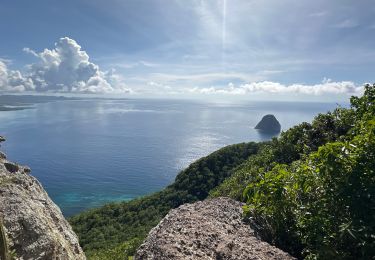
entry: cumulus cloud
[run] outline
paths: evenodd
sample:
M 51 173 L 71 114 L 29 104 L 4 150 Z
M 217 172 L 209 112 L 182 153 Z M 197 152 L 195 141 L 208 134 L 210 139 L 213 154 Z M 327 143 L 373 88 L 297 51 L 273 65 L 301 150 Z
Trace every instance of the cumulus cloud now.
M 33 55 L 37 60 L 35 63 L 27 65 L 27 71 L 22 75 L 20 71 L 9 70 L 4 62 L 0 61 L 0 90 L 12 92 L 13 91 L 19 92 L 33 90 L 40 92 L 62 92 L 85 93 L 130 93 L 131 89 L 127 88 L 122 77 L 116 74 L 114 70 L 108 71 L 102 71 L 97 64 L 91 62 L 88 55 L 75 40 L 66 37 L 58 39 L 53 49 L 45 49 L 39 53 L 29 48 L 22 49 L 27 53 Z
M 89 56 L 76 41 L 67 37 L 63 37 L 57 42 L 54 49 L 46 49 L 42 52 L 38 53 L 28 48 L 23 49 L 25 52 L 29 53 L 38 58 L 39 61 L 29 66 L 29 76 L 33 81 L 36 91 L 74 92 L 83 93 L 99 93 L 122 92 L 129 92 L 130 90 L 126 88 L 123 82 L 113 82 L 113 72 L 110 73 L 101 71 L 97 65 L 89 61 Z
M 311 95 L 316 95 L 316 96 L 328 94 L 358 94 L 362 92 L 364 87 L 358 86 L 354 83 L 350 81 L 335 82 L 329 79 L 324 79 L 320 84 L 310 85 L 300 84 L 296 84 L 286 85 L 276 82 L 266 81 L 249 83 L 237 86 L 231 83 L 225 88 L 217 88 L 213 87 L 205 88 L 201 88 L 195 87 L 187 90 L 191 93 L 210 94 L 220 94 L 243 95 L 250 93 L 281 93 L 289 93 Z
M 6 63 L 0 60 L 0 89 L 1 91 L 10 92 L 22 92 L 26 90 L 30 90 L 34 89 L 34 86 L 31 79 L 23 77 L 20 71 L 16 70 L 11 70 L 7 67 Z
M 98 65 L 90 61 L 90 57 L 77 42 L 65 36 L 57 41 L 54 48 L 38 52 L 28 48 L 24 48 L 25 52 L 32 55 L 36 58 L 36 62 L 29 65 L 24 73 L 9 68 L 9 61 L 0 58 L 0 91 L 13 92 L 33 91 L 44 92 L 89 93 L 133 93 L 131 89 L 126 86 L 124 78 L 114 70 L 104 71 L 100 69 Z M 344 81 L 336 82 L 326 78 L 320 84 L 292 84 L 288 85 L 271 81 L 259 81 L 267 78 L 266 75 L 280 73 L 276 70 L 263 71 L 260 78 L 242 73 L 207 73 L 196 75 L 173 75 L 158 73 L 151 74 L 151 78 L 136 92 L 143 93 L 172 94 L 211 94 L 234 95 L 245 95 L 251 93 L 271 93 L 313 95 L 318 96 L 340 94 L 360 94 L 364 88 L 350 81 Z M 209 85 L 213 82 L 225 82 L 234 81 L 239 85 L 230 84 L 224 87 L 202 87 Z M 196 84 L 200 87 L 188 88 L 186 84 Z M 245 84 L 240 82 L 252 82 Z

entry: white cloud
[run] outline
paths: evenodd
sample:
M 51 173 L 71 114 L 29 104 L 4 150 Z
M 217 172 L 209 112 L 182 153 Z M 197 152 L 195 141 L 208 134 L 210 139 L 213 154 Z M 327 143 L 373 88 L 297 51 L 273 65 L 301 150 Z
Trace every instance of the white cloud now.
M 0 60 L 0 91 L 11 92 L 36 91 L 39 92 L 62 92 L 85 93 L 130 93 L 133 91 L 125 85 L 124 80 L 120 75 L 116 74 L 115 70 L 105 71 L 100 70 L 99 66 L 89 61 L 89 56 L 76 41 L 67 37 L 60 38 L 53 49 L 45 49 L 39 53 L 29 48 L 22 49 L 37 58 L 37 62 L 27 65 L 27 71 L 23 74 L 17 70 L 11 70 L 7 67 L 6 60 Z
M 190 93 L 205 94 L 220 94 L 241 95 L 245 95 L 251 93 L 256 93 L 293 94 L 315 95 L 318 96 L 329 94 L 358 94 L 363 91 L 363 87 L 357 85 L 350 81 L 333 82 L 329 79 L 324 79 L 322 83 L 313 85 L 296 84 L 286 85 L 276 82 L 267 81 L 257 82 L 250 83 L 241 85 L 236 87 L 231 83 L 225 88 L 217 88 L 213 87 L 205 88 L 200 88 L 196 87 L 194 88 L 186 89 L 186 91 Z
M 6 64 L 11 64 L 12 62 L 12 60 L 4 58 L 1 58 L 0 56 L 0 61 Z
M 31 79 L 23 77 L 20 71 L 16 70 L 10 70 L 4 62 L 0 60 L 0 91 L 9 92 L 22 92 L 26 90 L 30 90 L 34 89 L 33 83 L 32 83 Z
M 191 94 L 216 95 L 248 95 L 252 93 L 267 93 L 319 96 L 341 94 L 359 94 L 363 88 L 350 81 L 335 82 L 331 80 L 324 80 L 318 84 L 291 84 L 287 85 L 270 80 L 270 77 L 285 72 L 276 66 L 254 72 L 250 70 L 244 70 L 241 63 L 234 65 L 241 69 L 223 70 L 220 66 L 212 68 L 206 64 L 199 65 L 182 64 L 175 64 L 168 69 L 168 73 L 164 72 L 166 68 L 159 68 L 148 73 L 143 72 L 137 77 L 127 77 L 127 81 L 133 82 L 132 87 L 138 94 L 179 95 Z M 133 93 L 132 89 L 127 86 L 123 77 L 114 70 L 104 71 L 100 69 L 98 65 L 91 62 L 89 56 L 75 40 L 66 37 L 58 40 L 54 48 L 38 52 L 28 48 L 24 48 L 25 52 L 31 54 L 37 59 L 35 63 L 28 65 L 25 73 L 9 69 L 9 62 L 0 59 L 0 91 L 15 92 L 29 91 L 79 93 Z M 159 67 L 159 64 L 150 63 L 140 59 L 135 66 L 150 67 Z M 229 82 L 235 83 L 224 86 Z
M 33 50 L 27 47 L 23 48 L 23 51 L 26 53 L 32 54 L 33 56 L 38 57 L 38 54 Z
M 29 65 L 29 72 L 28 76 L 33 81 L 36 91 L 72 92 L 81 93 L 97 93 L 130 92 L 123 82 L 111 72 L 105 72 L 100 70 L 98 65 L 90 62 L 88 54 L 78 45 L 76 41 L 67 37 L 63 37 L 57 42 L 54 49 L 45 49 L 42 52 L 38 53 L 28 48 L 24 48 L 25 52 L 29 53 L 38 58 L 38 62 Z

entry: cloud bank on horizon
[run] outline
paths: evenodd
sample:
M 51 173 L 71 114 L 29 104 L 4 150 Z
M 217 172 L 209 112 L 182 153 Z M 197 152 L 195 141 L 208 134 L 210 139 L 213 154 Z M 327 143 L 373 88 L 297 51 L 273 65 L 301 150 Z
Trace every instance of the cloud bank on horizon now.
M 375 0 L 366 0 L 355 2 L 348 0 L 285 1 L 271 0 L 263 1 L 241 0 L 230 1 L 224 0 L 154 0 L 120 1 L 116 0 L 100 1 L 73 0 L 57 1 L 52 5 L 46 4 L 49 0 L 28 1 L 24 2 L 5 0 L 0 2 L 0 29 L 6 37 L 0 43 L 0 92 L 69 93 L 84 93 L 145 96 L 204 97 L 267 98 L 279 95 L 280 99 L 288 96 L 331 100 L 361 93 L 363 83 L 373 82 L 373 69 L 375 65 Z
M 266 81 L 249 83 L 237 86 L 237 87 L 232 84 L 228 84 L 228 88 L 216 88 L 212 87 L 208 88 L 199 88 L 197 87 L 187 90 L 193 93 L 210 94 L 222 94 L 243 95 L 251 93 L 256 93 L 263 92 L 261 93 L 282 94 L 286 94 L 290 93 L 295 94 L 314 95 L 316 96 L 328 94 L 345 94 L 356 95 L 361 94 L 363 90 L 363 86 L 356 86 L 353 82 L 349 81 L 335 82 L 329 79 L 324 79 L 320 84 L 310 85 L 297 84 L 287 85 L 275 82 Z
M 18 70 L 12 70 L 8 68 L 5 62 L 0 60 L 0 91 L 7 92 L 25 92 L 29 91 L 42 92 L 69 93 L 125 93 L 129 94 L 134 92 L 132 89 L 127 87 L 124 78 L 112 71 L 104 71 L 100 70 L 98 65 L 91 62 L 88 55 L 75 40 L 64 36 L 57 41 L 54 49 L 45 49 L 39 53 L 29 48 L 25 47 L 23 50 L 36 58 L 37 62 L 27 65 L 27 71 L 23 74 Z M 207 87 L 175 88 L 151 81 L 147 84 L 160 94 L 196 94 L 245 95 L 251 93 L 290 93 L 310 95 L 339 94 L 359 94 L 363 91 L 363 86 L 357 86 L 354 82 L 348 81 L 334 82 L 329 79 L 325 79 L 319 84 L 311 85 L 297 84 L 285 85 L 277 82 L 267 81 L 251 82 L 236 86 L 231 82 L 225 87 Z

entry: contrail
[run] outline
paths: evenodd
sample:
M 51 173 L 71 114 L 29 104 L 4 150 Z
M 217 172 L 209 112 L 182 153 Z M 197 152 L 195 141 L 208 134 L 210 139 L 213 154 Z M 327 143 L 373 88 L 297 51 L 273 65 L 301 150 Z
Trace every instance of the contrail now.
M 227 2 L 226 0 L 222 0 L 222 10 L 223 14 L 222 19 L 222 64 L 223 70 L 225 70 L 226 48 L 226 25 L 227 7 Z

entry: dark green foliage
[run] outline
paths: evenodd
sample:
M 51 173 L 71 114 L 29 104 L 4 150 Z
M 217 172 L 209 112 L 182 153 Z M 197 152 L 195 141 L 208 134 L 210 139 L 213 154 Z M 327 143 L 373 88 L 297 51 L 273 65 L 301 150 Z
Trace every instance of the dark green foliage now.
M 178 174 L 174 183 L 172 186 L 175 190 L 185 192 L 191 196 L 193 200 L 203 200 L 208 196 L 208 192 L 223 182 L 228 177 L 232 174 L 232 169 L 245 161 L 249 156 L 257 153 L 258 147 L 255 143 L 249 143 L 247 144 L 241 144 L 228 146 L 201 159 L 192 164 L 185 170 Z
M 357 121 L 362 119 L 363 120 L 371 120 L 373 116 L 375 113 L 375 105 L 374 107 L 375 99 L 375 84 L 371 85 L 367 84 L 365 87 L 365 95 L 362 97 L 356 97 L 354 96 L 350 99 L 352 107 L 356 109 L 355 118 L 351 119 Z
M 305 143 L 310 143 L 309 149 L 314 145 L 318 147 L 317 151 L 301 156 L 292 162 L 284 159 L 280 160 L 283 164 L 279 163 L 253 177 L 253 181 L 248 184 L 244 194 L 247 205 L 245 209 L 247 217 L 263 238 L 297 256 L 309 259 L 371 259 L 375 254 L 375 112 L 375 86 L 367 86 L 363 98 L 352 98 L 352 109 L 345 110 L 340 109 L 339 117 L 335 116 L 333 122 L 331 114 L 321 115 L 315 120 L 309 133 L 313 133 L 315 140 L 307 138 Z M 298 138 L 296 144 L 301 138 L 301 131 L 297 131 Z
M 205 199 L 211 189 L 218 185 L 226 178 L 230 176 L 235 168 L 243 162 L 251 155 L 257 153 L 258 149 L 258 144 L 254 143 L 243 143 L 225 147 L 195 162 L 177 176 L 175 182 L 163 190 L 154 194 L 128 202 L 118 203 L 111 203 L 100 208 L 87 211 L 71 218 L 70 222 L 80 239 L 80 243 L 88 256 L 102 256 L 110 252 L 116 251 L 124 243 L 131 240 L 133 245 L 141 242 L 153 226 L 156 226 L 161 219 L 167 214 L 170 209 L 175 208 L 184 203 Z M 123 259 L 126 255 L 124 254 L 118 259 Z
M 330 142 L 343 139 L 348 138 L 347 133 L 353 126 L 353 118 L 356 112 L 352 109 L 337 108 L 332 112 L 325 114 L 320 114 L 315 118 L 311 124 L 305 122 L 291 128 L 285 132 L 281 133 L 280 138 L 273 138 L 269 143 L 261 143 L 259 151 L 256 155 L 250 157 L 246 163 L 245 161 L 234 174 L 211 192 L 211 196 L 229 196 L 238 200 L 243 200 L 242 194 L 247 185 L 251 182 L 257 182 L 258 178 L 278 164 L 289 164 L 306 156 L 312 152 L 316 151 L 320 146 Z
M 309 159 L 291 173 L 296 175 L 297 183 L 301 184 L 300 180 L 304 179 L 311 191 L 306 193 L 301 193 L 300 197 L 305 197 L 304 201 L 297 201 L 299 205 L 304 205 L 303 209 L 298 210 L 296 215 L 297 227 L 300 232 L 306 256 L 316 256 L 320 258 L 335 258 L 368 259 L 375 255 L 375 214 L 375 201 L 373 197 L 375 193 L 375 120 L 368 124 L 363 124 L 357 136 L 349 142 L 338 142 L 328 144 L 320 148 L 318 152 L 311 155 Z
M 162 191 L 143 198 L 124 203 L 109 204 L 103 207 L 85 212 L 71 219 L 72 224 L 88 257 L 94 259 L 123 259 L 131 255 L 149 231 L 153 227 L 173 208 L 185 203 L 204 199 L 208 196 L 228 196 L 246 202 L 245 215 L 258 234 L 271 243 L 276 245 L 298 257 L 312 259 L 372 259 L 375 254 L 375 92 L 375 86 L 366 85 L 363 97 L 351 97 L 351 108 L 338 108 L 332 112 L 318 115 L 311 124 L 303 123 L 292 128 L 268 142 L 241 144 L 226 147 L 192 164 L 178 175 L 175 182 Z
M 138 248 L 142 241 L 142 240 L 136 238 L 120 244 L 113 247 L 97 250 L 90 251 L 86 253 L 86 255 L 88 259 L 97 260 L 106 260 L 123 259 L 121 260 L 133 259 L 132 257 L 135 253 L 136 249 Z
M 296 255 L 302 253 L 309 258 L 333 258 L 367 259 L 374 253 L 375 216 L 374 218 L 375 201 L 373 197 L 375 193 L 375 120 L 362 127 L 360 134 L 350 141 L 329 143 L 319 148 L 318 152 L 313 153 L 305 160 L 296 162 L 289 167 L 285 165 L 277 165 L 270 171 L 265 173 L 261 180 L 248 185 L 245 193 L 248 205 L 246 211 L 252 222 L 261 231 L 263 238 Z

